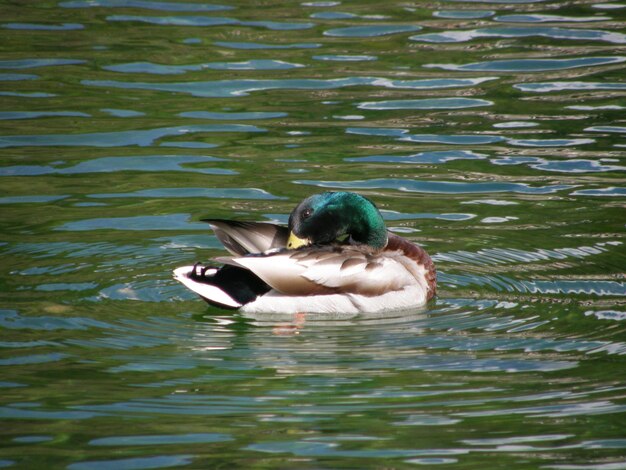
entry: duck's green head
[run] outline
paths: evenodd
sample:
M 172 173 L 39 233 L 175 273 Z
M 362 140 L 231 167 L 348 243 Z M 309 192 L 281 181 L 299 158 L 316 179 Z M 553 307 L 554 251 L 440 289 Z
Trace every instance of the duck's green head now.
M 288 249 L 314 244 L 324 244 L 349 237 L 351 242 L 365 244 L 375 249 L 383 249 L 387 243 L 387 232 L 382 216 L 372 201 L 360 195 L 350 192 L 326 192 L 310 196 L 299 204 L 290 215 L 289 222 L 290 236 L 287 245 Z

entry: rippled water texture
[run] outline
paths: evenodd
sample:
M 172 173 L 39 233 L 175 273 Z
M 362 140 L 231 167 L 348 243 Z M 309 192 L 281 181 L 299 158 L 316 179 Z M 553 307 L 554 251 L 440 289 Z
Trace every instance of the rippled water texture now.
M 58 0 L 54 2 L 4 2 L 0 7 L 0 224 L 0 334 L 0 467 L 89 469 L 208 468 L 337 468 L 626 469 L 626 254 L 624 237 L 626 185 L 626 44 L 624 3 L 586 0 L 483 0 L 416 2 L 341 1 L 216 3 L 139 0 Z M 375 315 L 244 315 L 210 308 L 171 278 L 171 269 L 225 253 L 201 217 L 285 221 L 297 201 L 324 189 L 357 190 L 376 201 L 390 229 L 426 247 L 438 265 L 439 296 L 424 309 Z

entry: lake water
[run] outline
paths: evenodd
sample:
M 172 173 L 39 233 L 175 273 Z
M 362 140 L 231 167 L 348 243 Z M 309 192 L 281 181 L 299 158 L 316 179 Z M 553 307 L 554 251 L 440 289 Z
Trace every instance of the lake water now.
M 0 467 L 89 469 L 206 468 L 339 468 L 626 469 L 626 281 L 625 218 L 626 122 L 626 5 L 617 2 L 528 0 L 281 2 L 181 3 L 144 0 L 71 0 L 59 2 L 5 2 L 1 6 L 0 109 L 0 296 Z M 248 316 L 209 307 L 170 277 L 173 268 L 225 254 L 201 217 L 286 222 L 290 210 L 305 196 L 327 189 L 349 189 L 369 196 L 380 206 L 391 229 L 425 246 L 438 265 L 439 296 L 422 310 L 381 315 Z

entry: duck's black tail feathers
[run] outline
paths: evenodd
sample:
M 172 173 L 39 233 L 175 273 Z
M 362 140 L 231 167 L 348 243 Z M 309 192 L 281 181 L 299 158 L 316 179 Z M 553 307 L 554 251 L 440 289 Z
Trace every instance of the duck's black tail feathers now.
M 249 270 L 239 267 L 227 265 L 217 268 L 196 263 L 195 265 L 178 268 L 174 271 L 174 277 L 209 303 L 222 308 L 237 309 L 246 304 L 253 301 L 259 296 L 264 294 L 271 290 L 269 286 Z

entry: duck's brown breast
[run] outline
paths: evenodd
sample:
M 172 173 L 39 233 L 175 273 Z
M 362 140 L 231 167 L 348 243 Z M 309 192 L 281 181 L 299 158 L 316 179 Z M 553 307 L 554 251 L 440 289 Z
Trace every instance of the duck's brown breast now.
M 388 242 L 385 250 L 401 250 L 409 258 L 413 260 L 418 264 L 423 266 L 426 271 L 425 277 L 428 287 L 427 299 L 429 300 L 435 296 L 436 292 L 436 268 L 434 263 L 429 255 L 422 247 L 411 242 L 401 237 L 390 232 L 388 232 Z

